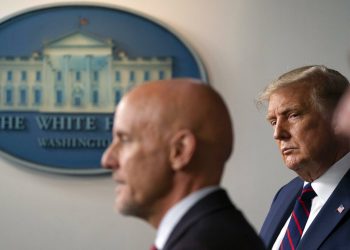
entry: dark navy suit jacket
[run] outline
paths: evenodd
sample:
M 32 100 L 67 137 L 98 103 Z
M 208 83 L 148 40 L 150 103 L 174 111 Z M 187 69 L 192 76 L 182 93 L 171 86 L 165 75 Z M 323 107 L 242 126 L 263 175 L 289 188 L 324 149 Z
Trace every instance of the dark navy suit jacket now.
M 264 249 L 263 244 L 253 229 L 248 223 L 241 213 L 235 208 L 224 190 L 218 190 L 205 197 L 195 204 L 184 216 L 179 222 L 170 236 L 163 250 L 166 250 L 247 250 L 259 250 Z
M 325 250 L 350 250 L 350 169 L 340 182 L 328 200 L 322 208 L 299 243 L 297 250 L 312 250 L 316 249 Z M 271 207 L 260 232 L 260 235 L 265 245 L 269 249 L 271 249 L 282 228 L 291 214 L 297 195 L 300 194 L 304 182 L 299 178 L 295 178 L 289 183 L 280 189 L 280 191 L 276 194 Z M 342 211 L 337 208 L 342 206 L 345 208 Z

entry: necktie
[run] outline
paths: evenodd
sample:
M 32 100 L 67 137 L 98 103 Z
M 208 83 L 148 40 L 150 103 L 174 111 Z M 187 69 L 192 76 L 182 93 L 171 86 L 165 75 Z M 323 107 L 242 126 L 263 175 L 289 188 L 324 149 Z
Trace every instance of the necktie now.
M 280 246 L 280 250 L 295 250 L 297 247 L 304 230 L 305 225 L 309 216 L 312 202 L 312 200 L 316 195 L 310 183 L 304 186 L 302 193 L 298 197 L 294 206 L 288 227 L 285 235 Z
M 150 249 L 151 250 L 157 250 L 156 246 L 154 245 L 152 245 Z

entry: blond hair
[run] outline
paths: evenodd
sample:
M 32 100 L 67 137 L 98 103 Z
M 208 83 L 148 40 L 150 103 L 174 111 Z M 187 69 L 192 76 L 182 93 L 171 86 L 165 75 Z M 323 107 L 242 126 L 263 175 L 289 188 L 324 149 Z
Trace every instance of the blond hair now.
M 290 71 L 282 75 L 267 86 L 257 99 L 257 105 L 259 106 L 267 102 L 268 103 L 271 95 L 276 91 L 280 89 L 294 86 L 299 84 L 307 86 L 312 89 L 310 98 L 314 105 L 318 108 L 320 112 L 332 113 L 341 97 L 349 85 L 349 80 L 337 71 L 326 67 L 322 65 L 312 65 L 298 68 Z

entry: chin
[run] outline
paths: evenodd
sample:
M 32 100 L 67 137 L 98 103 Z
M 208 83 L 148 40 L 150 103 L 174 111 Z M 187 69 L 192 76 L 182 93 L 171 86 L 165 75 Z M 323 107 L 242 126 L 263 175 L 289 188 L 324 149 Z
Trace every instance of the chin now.
M 120 204 L 120 203 L 117 199 L 114 204 L 114 210 L 119 213 L 123 213 L 122 210 L 123 210 L 121 205 Z
M 289 169 L 296 172 L 300 171 L 302 169 L 302 165 L 300 161 L 298 161 L 295 159 L 291 160 L 289 160 L 285 161 L 285 164 L 287 167 Z
M 128 206 L 125 205 L 126 203 L 125 199 L 123 199 L 122 195 L 119 194 L 116 198 L 115 200 L 114 207 L 115 211 L 120 212 L 118 213 L 125 214 L 125 216 L 127 211 L 126 207 Z
M 115 205 L 116 210 L 121 214 L 127 216 L 142 217 L 140 216 L 141 212 L 140 206 L 131 201 L 125 200 L 118 200 Z
M 301 168 L 298 166 L 287 166 L 288 168 L 289 169 L 297 173 L 298 173 L 298 170 L 299 172 Z
M 119 213 L 126 216 L 130 215 L 134 215 L 129 211 L 128 207 L 123 206 L 119 204 L 116 204 L 115 206 L 115 210 Z

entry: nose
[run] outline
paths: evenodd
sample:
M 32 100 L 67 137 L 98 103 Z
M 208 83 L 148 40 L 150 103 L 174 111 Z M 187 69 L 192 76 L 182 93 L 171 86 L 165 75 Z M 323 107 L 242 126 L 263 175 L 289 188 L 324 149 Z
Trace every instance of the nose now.
M 285 140 L 290 138 L 290 134 L 288 128 L 287 124 L 286 126 L 282 121 L 277 121 L 276 125 L 274 127 L 274 131 L 273 136 L 275 140 Z
M 109 146 L 105 151 L 101 159 L 101 163 L 102 167 L 107 168 L 105 169 L 110 169 L 114 170 L 118 168 L 119 166 L 118 157 L 118 153 L 117 146 L 112 142 Z

